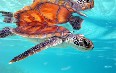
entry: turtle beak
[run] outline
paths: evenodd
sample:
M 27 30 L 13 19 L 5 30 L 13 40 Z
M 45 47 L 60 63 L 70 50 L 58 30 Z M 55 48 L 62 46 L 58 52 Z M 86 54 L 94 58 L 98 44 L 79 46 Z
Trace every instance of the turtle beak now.
M 84 45 L 87 49 L 88 50 L 92 50 L 94 47 L 93 42 L 92 44 L 92 40 L 91 42 L 90 40 L 85 38 L 84 40 L 83 38 Z

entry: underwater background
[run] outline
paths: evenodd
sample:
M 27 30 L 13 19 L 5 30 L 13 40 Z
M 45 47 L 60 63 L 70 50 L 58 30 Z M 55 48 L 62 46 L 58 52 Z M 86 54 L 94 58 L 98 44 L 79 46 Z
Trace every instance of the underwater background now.
M 0 73 L 116 73 L 116 0 L 95 0 L 95 7 L 91 10 L 87 10 L 82 13 L 84 13 L 88 16 L 87 17 L 83 17 L 84 19 L 84 21 L 82 25 L 82 29 L 73 33 L 77 34 L 84 34 L 85 36 L 86 37 L 92 40 L 94 44 L 94 48 L 92 51 L 84 52 L 79 51 L 71 47 L 65 47 L 65 49 L 61 48 L 48 49 L 40 52 L 39 53 L 29 57 L 22 61 L 17 62 L 12 64 L 8 64 L 11 59 L 16 56 L 35 45 L 35 43 L 31 42 L 26 39 L 19 36 L 14 36 L 0 39 Z M 32 3 L 32 0 L 0 0 L 0 10 L 5 11 L 11 12 L 15 12 L 23 7 Z M 0 30 L 6 26 L 15 27 L 17 26 L 14 23 L 10 24 L 2 22 L 2 21 L 4 17 L 0 14 Z M 73 31 L 72 27 L 68 24 L 70 23 L 65 23 L 67 24 L 62 24 L 71 31 Z

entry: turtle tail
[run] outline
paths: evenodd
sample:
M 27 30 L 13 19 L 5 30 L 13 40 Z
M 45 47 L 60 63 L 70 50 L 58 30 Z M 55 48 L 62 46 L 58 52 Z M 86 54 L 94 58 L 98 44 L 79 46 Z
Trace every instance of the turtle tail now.
M 13 13 L 11 12 L 0 11 L 0 14 L 1 12 L 3 17 L 4 15 L 4 19 L 3 22 L 8 23 L 12 23 L 16 22 L 16 20 L 13 16 Z

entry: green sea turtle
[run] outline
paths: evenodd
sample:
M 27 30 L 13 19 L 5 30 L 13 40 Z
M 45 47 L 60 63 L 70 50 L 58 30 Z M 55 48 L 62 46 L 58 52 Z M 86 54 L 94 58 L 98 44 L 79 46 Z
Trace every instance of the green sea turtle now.
M 68 30 L 65 28 L 61 26 L 51 26 L 53 27 L 47 26 L 49 27 L 45 27 L 44 29 L 39 29 L 39 31 L 33 34 L 31 34 L 25 32 L 30 30 L 28 29 L 25 31 L 21 31 L 23 30 L 19 28 L 21 27 L 13 28 L 5 27 L 4 29 L 0 31 L 0 38 L 5 38 L 3 37 L 14 35 L 14 34 L 19 35 L 23 37 L 31 38 L 32 39 L 36 39 L 34 38 L 38 39 L 38 41 L 39 43 L 39 40 L 43 40 L 44 41 L 40 43 L 33 47 L 21 54 L 15 57 L 11 60 L 9 64 L 13 64 L 11 63 L 16 62 L 25 58 L 41 51 L 50 47 L 56 46 L 60 46 L 60 44 L 67 44 L 67 48 L 69 46 L 75 47 L 75 48 L 83 51 L 87 51 L 93 49 L 94 46 L 93 45 L 92 41 L 91 41 L 83 36 L 84 35 L 77 34 L 73 34 Z M 33 27 L 32 29 L 35 28 L 33 29 L 38 29 L 38 27 L 36 28 Z
M 81 25 L 80 24 L 82 23 L 82 19 L 80 17 L 76 16 L 73 16 L 70 14 L 74 12 L 74 9 L 78 9 L 80 8 L 84 10 L 90 8 L 92 8 L 91 4 L 93 3 L 93 0 L 77 0 L 77 2 L 75 2 L 72 0 L 49 0 L 51 1 L 45 0 L 35 0 L 33 4 L 30 6 L 23 8 L 25 9 L 20 10 L 15 13 L 14 14 L 10 12 L 0 11 L 5 17 L 4 22 L 9 23 L 15 22 L 17 25 L 17 27 L 15 28 L 6 27 L 1 30 L 0 31 L 0 38 L 4 38 L 8 36 L 17 35 L 24 37 L 33 39 L 37 39 L 38 40 L 38 44 L 37 45 L 33 47 L 21 54 L 15 57 L 11 60 L 9 64 L 16 62 L 23 59 L 27 57 L 43 50 L 47 48 L 55 46 L 59 46 L 62 44 L 67 44 L 76 48 L 77 49 L 83 50 L 85 51 L 90 50 L 94 47 L 92 41 L 91 41 L 83 36 L 83 35 L 78 34 L 74 34 L 69 31 L 69 30 L 64 27 L 60 26 L 57 26 L 57 24 L 60 24 L 65 23 L 68 21 L 70 22 L 74 29 L 80 29 Z M 71 4 L 72 10 L 70 7 Z M 81 6 L 81 7 L 78 6 L 82 5 Z M 64 10 L 65 12 L 65 13 L 63 12 Z M 42 40 L 42 42 L 39 41 Z M 82 13 L 81 15 L 83 15 Z M 54 2 L 55 1 L 57 2 Z M 82 3 L 84 4 L 81 4 Z M 78 10 L 77 11 L 78 13 Z
M 4 22 L 8 23 L 15 22 L 13 23 L 17 23 L 18 26 L 22 26 L 29 25 L 31 23 L 36 24 L 36 23 L 43 26 L 44 23 L 44 26 L 49 25 L 47 26 L 52 26 L 65 23 L 69 22 L 73 28 L 73 29 L 78 30 L 81 28 L 81 25 L 83 21 L 83 19 L 72 15 L 74 13 L 76 13 L 83 16 L 87 16 L 81 12 L 79 11 L 81 11 L 93 8 L 94 6 L 94 0 L 34 0 L 32 4 L 30 6 L 26 6 L 22 9 L 14 13 L 14 14 L 10 12 L 6 13 L 4 11 L 0 11 L 0 13 L 3 13 L 5 17 Z

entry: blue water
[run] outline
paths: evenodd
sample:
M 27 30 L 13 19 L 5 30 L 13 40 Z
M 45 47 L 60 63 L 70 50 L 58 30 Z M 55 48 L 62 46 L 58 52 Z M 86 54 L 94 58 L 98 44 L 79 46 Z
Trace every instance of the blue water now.
M 9 65 L 8 62 L 15 56 L 16 56 L 21 53 L 33 46 L 35 45 L 35 44 L 19 36 L 15 36 L 9 37 L 2 39 L 0 39 L 0 73 L 116 73 L 116 12 L 116 0 L 95 0 L 95 6 L 92 10 L 84 11 L 83 14 L 84 12 L 87 16 L 87 18 L 84 18 L 85 20 L 82 26 L 82 29 L 78 31 L 73 32 L 75 33 L 84 34 L 85 36 L 93 41 L 94 45 L 95 48 L 91 51 L 87 52 L 81 52 L 70 47 L 67 47 L 67 49 L 58 49 L 60 48 L 50 49 L 50 48 L 39 53 L 29 57 L 22 61 Z M 21 9 L 24 6 L 28 5 L 32 3 L 32 0 L 0 0 L 0 10 L 12 12 L 14 12 Z M 6 26 L 16 27 L 16 25 L 14 24 L 7 24 L 3 22 L 2 23 L 3 18 L 0 14 L 0 29 L 1 29 Z M 70 23 L 68 23 L 63 26 L 68 25 L 65 27 L 71 30 L 69 31 L 73 31 L 73 30 L 69 24 Z

